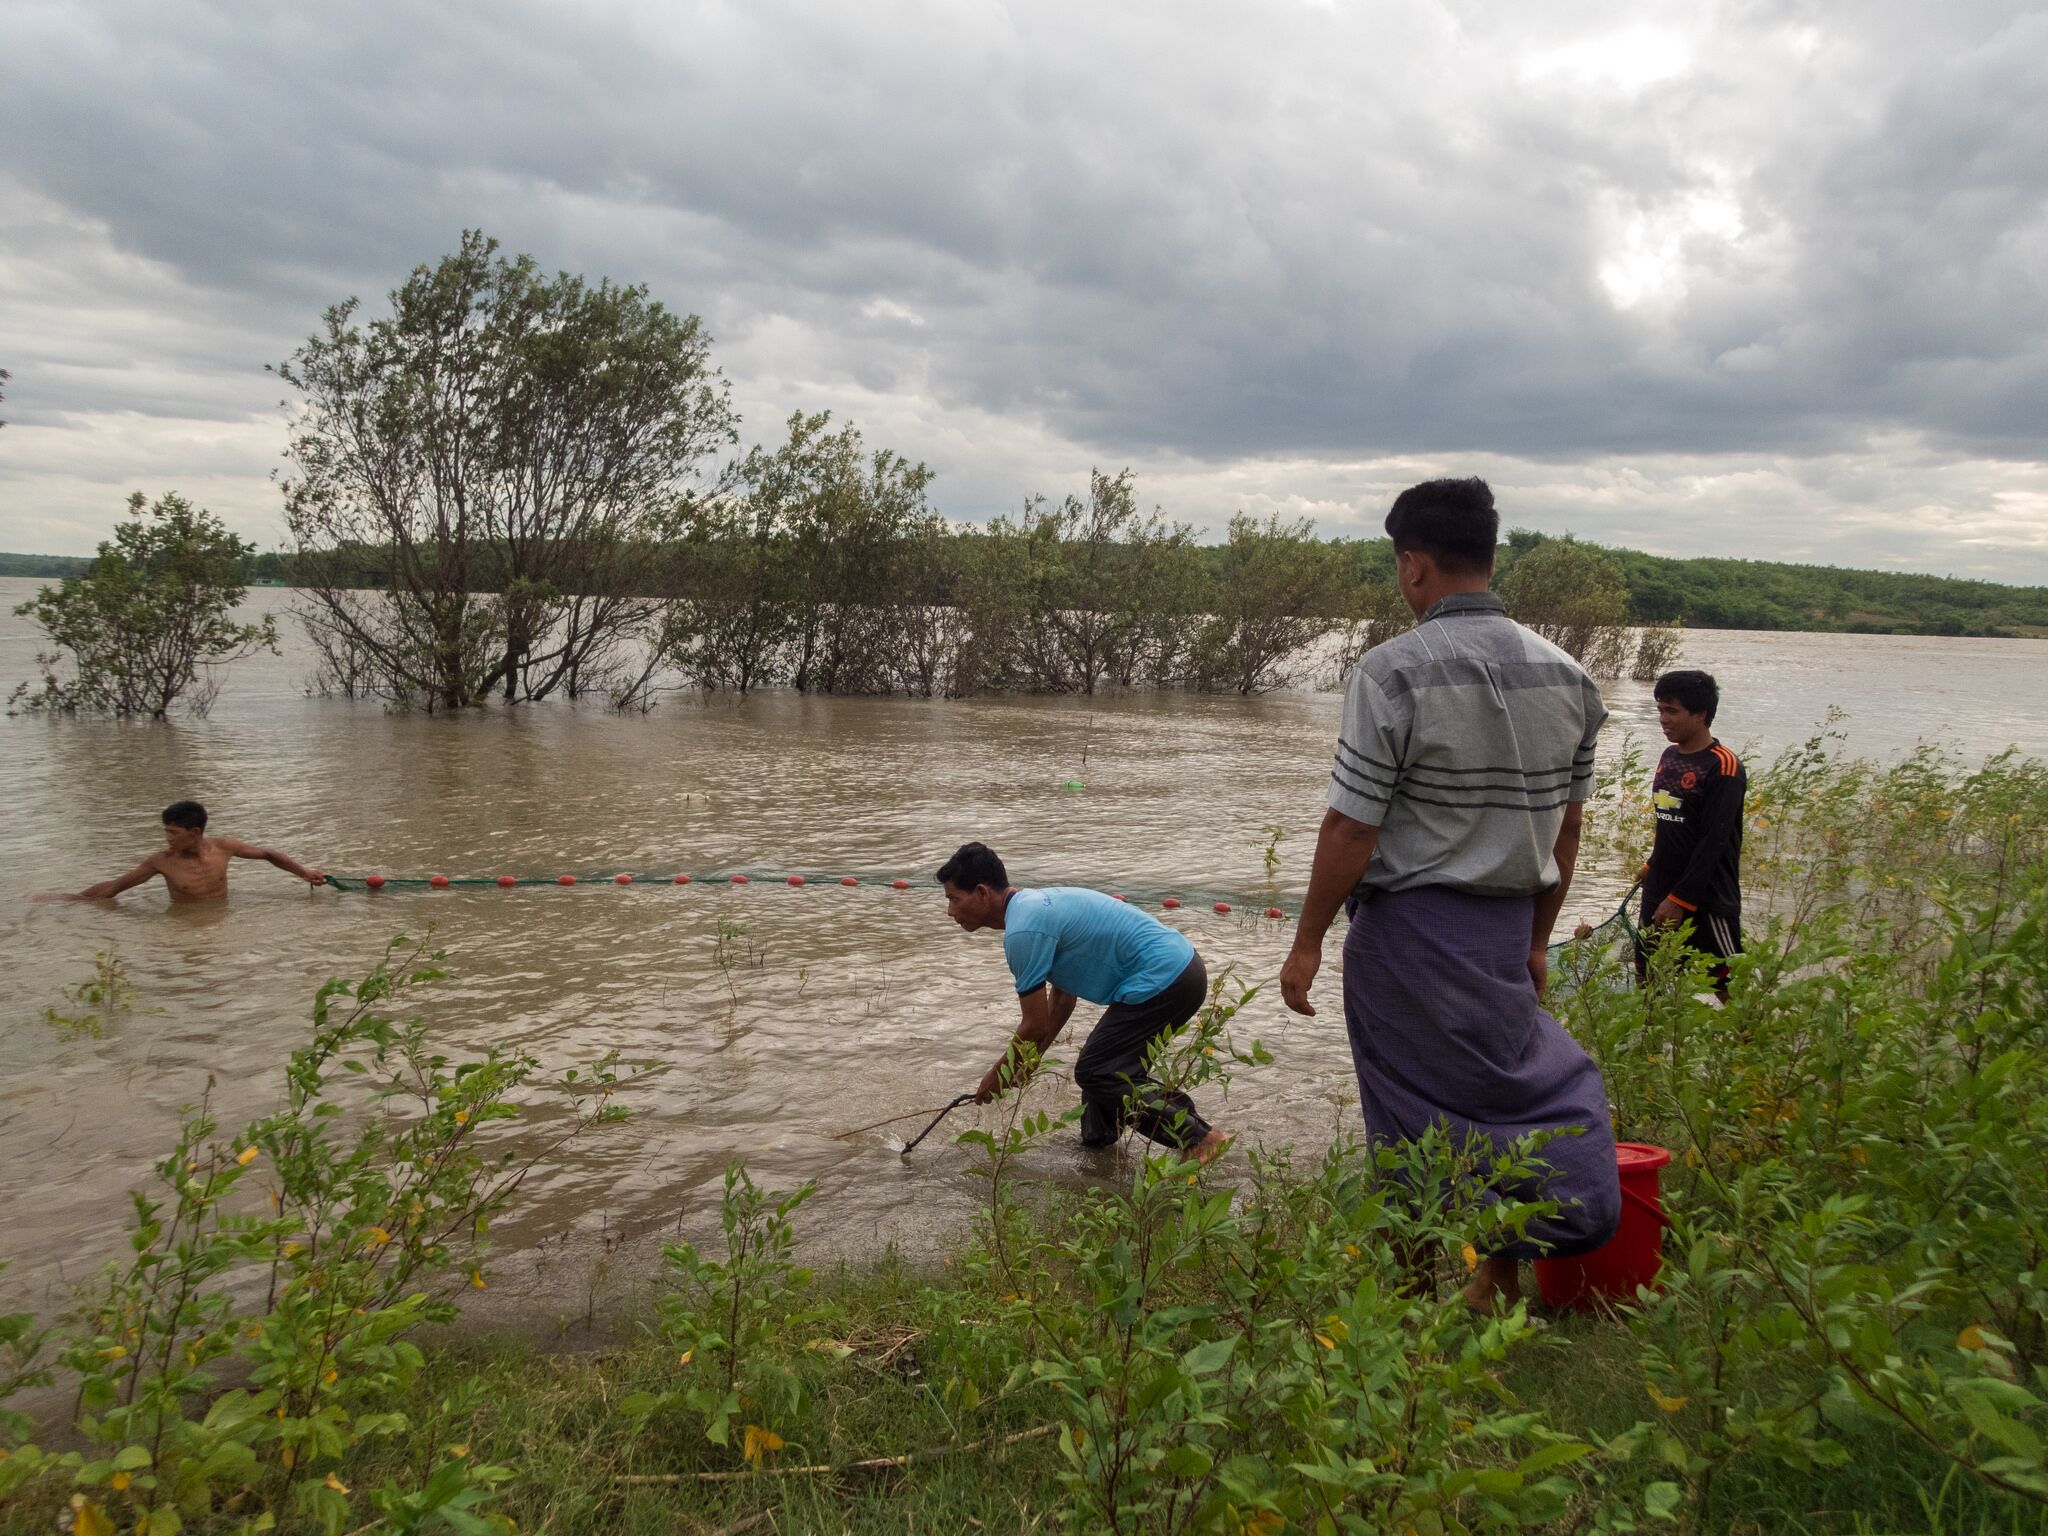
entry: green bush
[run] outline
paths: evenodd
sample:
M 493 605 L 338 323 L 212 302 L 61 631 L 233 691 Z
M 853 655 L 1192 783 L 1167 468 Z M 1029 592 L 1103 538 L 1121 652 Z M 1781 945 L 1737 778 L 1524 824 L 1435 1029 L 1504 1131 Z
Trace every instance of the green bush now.
M 517 1151 L 488 1127 L 517 1118 L 539 1063 L 500 1048 L 459 1063 L 433 1050 L 423 1021 L 398 1022 L 390 1011 L 440 974 L 426 946 L 399 939 L 359 982 L 329 981 L 315 998 L 313 1040 L 289 1058 L 284 1106 L 226 1139 L 203 1102 L 156 1170 L 157 1190 L 134 1192 L 129 1259 L 110 1266 L 60 1333 L 55 1361 L 77 1388 L 74 1431 L 91 1449 L 59 1453 L 16 1443 L 0 1461 L 0 1500 L 67 1494 L 74 1532 L 129 1530 L 159 1536 L 186 1528 L 262 1530 L 286 1513 L 334 1536 L 374 1504 L 386 1529 L 479 1532 L 502 1527 L 477 1511 L 508 1470 L 476 1461 L 466 1445 L 423 1447 L 413 1476 L 353 1494 L 338 1470 L 360 1444 L 409 1435 L 414 1426 L 396 1407 L 424 1359 L 409 1334 L 457 1316 L 456 1296 L 484 1285 L 488 1228 L 536 1164 L 591 1128 L 621 1119 L 619 1067 L 610 1057 L 565 1078 L 571 1114 L 542 1144 Z M 43 1381 L 25 1318 L 0 1321 L 0 1344 L 13 1353 L 9 1391 Z M 344 1081 L 360 1087 L 363 1114 L 347 1118 L 332 1091 Z M 25 1434 L 27 1422 L 10 1417 L 0 1432 Z
M 172 493 L 149 505 L 138 491 L 128 500 L 128 516 L 85 569 L 14 608 L 37 623 L 51 649 L 37 655 L 41 684 L 20 683 L 8 701 L 31 711 L 165 718 L 180 705 L 193 714 L 206 714 L 219 688 L 216 668 L 278 643 L 273 618 L 242 625 L 232 615 L 245 590 L 243 563 L 253 549 L 211 514 Z

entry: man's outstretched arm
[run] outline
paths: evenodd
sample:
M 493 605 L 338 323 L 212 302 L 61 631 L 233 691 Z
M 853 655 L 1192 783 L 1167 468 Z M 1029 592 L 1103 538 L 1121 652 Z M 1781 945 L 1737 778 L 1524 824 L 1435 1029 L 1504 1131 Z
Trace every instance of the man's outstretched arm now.
M 144 883 L 158 873 L 154 858 L 145 861 L 121 876 L 95 884 L 67 898 L 74 900 L 91 900 L 111 898 L 127 890 Z
M 1283 1000 L 1288 1008 L 1307 1016 L 1316 1012 L 1307 995 L 1320 967 L 1324 938 L 1339 909 L 1364 874 L 1376 848 L 1379 828 L 1356 820 L 1332 808 L 1326 811 L 1320 828 L 1309 881 L 1292 946 L 1280 976 Z
M 1004 1088 L 1025 1082 L 1033 1065 L 1053 1043 L 1072 1015 L 1077 1001 L 1074 995 L 1045 984 L 1019 996 L 1021 1019 L 1012 1041 L 996 1064 L 986 1072 L 976 1091 L 977 1103 L 988 1103 Z M 1030 1047 L 1029 1051 L 1019 1050 L 1020 1045 Z
M 261 860 L 314 885 L 324 884 L 326 878 L 322 872 L 308 869 L 287 855 L 274 850 L 249 844 L 233 838 L 217 839 L 234 857 Z

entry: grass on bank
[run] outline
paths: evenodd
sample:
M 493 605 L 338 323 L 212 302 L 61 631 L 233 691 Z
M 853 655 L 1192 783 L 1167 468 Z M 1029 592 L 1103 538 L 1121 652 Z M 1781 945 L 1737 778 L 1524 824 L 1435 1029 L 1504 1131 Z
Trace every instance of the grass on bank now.
M 352 1484 L 417 1477 L 443 1447 L 463 1444 L 477 1461 L 517 1468 L 498 1508 L 522 1530 L 631 1536 L 730 1529 L 769 1511 L 778 1533 L 870 1533 L 1062 1530 L 1068 1505 L 1057 1442 L 1044 1435 L 982 1453 L 931 1456 L 907 1468 L 790 1475 L 772 1464 L 756 1476 L 699 1483 L 697 1472 L 731 1473 L 731 1460 L 689 1435 L 621 1437 L 618 1403 L 632 1392 L 658 1390 L 674 1378 L 674 1355 L 653 1339 L 594 1354 L 552 1354 L 525 1341 L 495 1338 L 433 1349 L 421 1375 L 399 1405 L 419 1428 L 410 1439 L 352 1459 L 341 1474 Z M 916 1354 L 933 1300 L 954 1293 L 943 1280 L 884 1264 L 871 1272 L 833 1276 L 819 1330 L 857 1347 L 844 1361 L 811 1350 L 796 1365 L 812 1377 L 825 1428 L 815 1440 L 785 1447 L 774 1463 L 849 1465 L 881 1452 L 948 1447 L 956 1430 Z M 2045 1528 L 2039 1516 L 2009 1507 L 1967 1478 L 1951 1478 L 1938 1458 L 1879 1436 L 1857 1447 L 1843 1468 L 1795 1475 L 1779 1470 L 1736 1477 L 1724 1492 L 1715 1529 L 1764 1533 L 1920 1531 L 2023 1533 Z M 1625 1327 L 1614 1320 L 1567 1314 L 1521 1350 L 1503 1379 L 1509 1391 L 1551 1420 L 1606 1438 L 1622 1436 L 1642 1410 L 1642 1364 Z M 1052 1404 L 1019 1401 L 989 1422 L 1000 1435 L 1032 1431 L 1034 1405 L 1055 1419 Z M 18 1511 L 0 1529 L 46 1531 L 54 1499 Z M 1636 1502 L 1657 1473 L 1647 1461 L 1612 1491 Z M 625 1479 L 680 1474 L 677 1483 L 631 1483 Z

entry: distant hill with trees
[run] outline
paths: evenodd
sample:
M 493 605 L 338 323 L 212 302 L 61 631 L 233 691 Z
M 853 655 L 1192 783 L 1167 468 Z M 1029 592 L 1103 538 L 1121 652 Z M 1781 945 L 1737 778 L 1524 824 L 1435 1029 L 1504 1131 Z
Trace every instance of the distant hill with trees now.
M 1718 558 L 1674 559 L 1626 549 L 1609 549 L 1627 580 L 1631 618 L 1646 623 L 1673 621 L 1697 628 L 2048 637 L 2048 587 L 2024 587 L 1908 572 L 1885 572 L 1766 561 Z
M 0 552 L 0 576 L 54 579 L 82 574 L 91 563 L 91 557 L 74 557 Z

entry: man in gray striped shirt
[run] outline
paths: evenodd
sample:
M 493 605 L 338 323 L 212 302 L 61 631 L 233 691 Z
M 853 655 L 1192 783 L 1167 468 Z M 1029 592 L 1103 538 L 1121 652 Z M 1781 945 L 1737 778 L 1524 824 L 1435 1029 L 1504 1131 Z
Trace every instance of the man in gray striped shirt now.
M 1287 1006 L 1307 1015 L 1326 931 L 1342 905 L 1353 914 L 1344 949 L 1344 1009 L 1369 1137 L 1405 1142 L 1442 1123 L 1459 1139 L 1478 1133 L 1500 1146 L 1535 1131 L 1555 1133 L 1540 1155 L 1554 1173 L 1541 1188 L 1511 1193 L 1558 1202 L 1558 1213 L 1530 1221 L 1525 1241 L 1502 1244 L 1481 1262 L 1467 1297 L 1484 1310 L 1519 1297 L 1519 1258 L 1587 1252 L 1611 1238 L 1620 1204 L 1611 1128 L 1600 1072 L 1541 1005 L 1548 940 L 1573 873 L 1597 735 L 1607 714 L 1594 683 L 1569 655 L 1509 618 L 1489 587 L 1499 526 L 1490 489 L 1480 480 L 1426 482 L 1401 494 L 1387 517 L 1401 592 L 1420 622 L 1415 629 L 1368 652 L 1350 676 L 1309 889 L 1280 982 Z

